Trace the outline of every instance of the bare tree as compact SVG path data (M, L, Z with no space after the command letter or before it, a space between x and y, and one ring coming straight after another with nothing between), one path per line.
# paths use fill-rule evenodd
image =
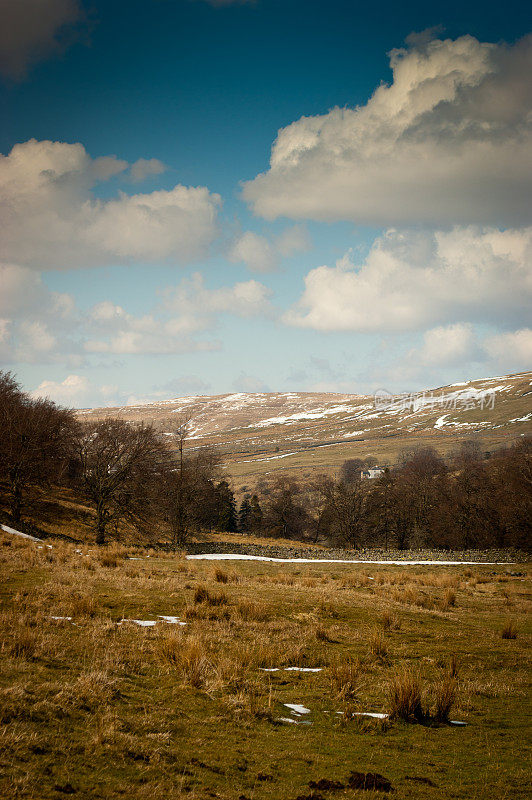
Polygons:
M122 420L111 418L84 425L78 440L78 453L80 468L78 483L83 494L94 504L96 511L96 544L105 544L109 523L118 524L121 519L130 520L136 527L144 528L148 522L153 523L157 508L155 501L160 487L171 465L169 450L157 435L152 426L142 425L136 426L128 424Z

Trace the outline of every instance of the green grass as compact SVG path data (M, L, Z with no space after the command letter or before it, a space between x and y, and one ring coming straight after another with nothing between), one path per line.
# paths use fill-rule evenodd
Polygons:
M0 734L0 796L19 798L58 798L70 793L82 798L202 798L290 800L311 795L310 782L325 778L346 784L350 771L377 772L392 780L396 798L524 798L530 796L528 710L530 578L511 577L506 572L527 572L527 567L430 568L357 565L310 565L233 562L218 565L229 578L223 585L216 578L216 563L153 556L139 561L127 561L125 549L115 549L117 567L103 567L97 551L81 556L65 543L41 551L35 545L6 537L0 540L1 627ZM356 711L389 711L391 683L399 671L420 680L424 709L435 709L437 691L448 677L454 655L458 666L458 696L449 717L468 722L467 727L380 721L354 716ZM157 614L176 614L189 621L186 627L159 625L148 629L114 624L123 617L154 619ZM311 726L280 724L275 718L291 715L283 703L301 703L311 710ZM286 665L323 666L320 673L264 672L259 668ZM380 793L347 789L324 794L330 797L379 797ZM206 587L209 597L225 594L228 601L217 605L195 596L198 585ZM503 640L501 632L511 619L517 638ZM73 623L50 620L51 615L73 616ZM444 594L452 588L456 604L449 607ZM341 692L344 675L351 681L349 691Z

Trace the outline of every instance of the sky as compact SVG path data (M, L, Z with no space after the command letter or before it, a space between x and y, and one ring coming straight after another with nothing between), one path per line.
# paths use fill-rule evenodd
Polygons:
M429 389L456 382L532 368L532 133L532 43L529 4L510 0L504 4L465 2L360 3L353 0L14 0L0 0L0 369L13 371L26 391L71 407L108 406L163 400L186 395L276 391L396 392Z

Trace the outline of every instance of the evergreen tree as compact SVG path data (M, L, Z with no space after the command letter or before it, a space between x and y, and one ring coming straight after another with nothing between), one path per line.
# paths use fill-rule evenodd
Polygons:
M251 530L252 516L252 510L249 495L246 495L243 499L241 503L239 514L238 527L240 532L248 532Z
M251 516L250 519L250 530L254 532L259 532L262 528L263 514L257 494L253 494L250 503Z
M229 532L237 532L237 515L235 497L227 481L223 480L217 485L218 519L217 526L220 531Z

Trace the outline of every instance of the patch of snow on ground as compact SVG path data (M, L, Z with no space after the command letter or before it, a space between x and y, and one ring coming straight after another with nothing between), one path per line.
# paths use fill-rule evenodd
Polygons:
M377 719L387 719L390 715L386 713L372 712L355 712L355 716L362 716L369 717Z
M33 536L16 530L9 527L5 525L0 525L0 529L7 533L28 539L35 542L42 542L43 540Z
M157 624L157 620L151 620L129 619L122 619L119 624L130 622L135 624L141 627L152 627Z
M169 624L177 624L182 626L186 625L186 623L181 621L179 617L175 616L167 615L158 615L159 618L165 622Z
M509 422L512 423L526 421L530 420L532 417L532 412L520 418L518 418L510 419Z
M283 705L291 710L293 714L302 715L311 713L309 709L299 704L294 704L284 703Z
M323 668L293 667L277 668L258 668L262 671L267 672L278 672L282 670L285 671L295 671L305 673L314 673L321 672Z
M299 450L294 452L291 452L279 455L264 458L250 459L243 460L238 463L252 463L267 462L272 460L281 459L289 456L298 454Z
M319 419L331 415L353 411L353 406L338 405L327 409L321 408L311 412L299 412L286 416L271 417L260 422L249 425L246 427L256 427L260 428L278 424L284 424L288 422L293 422L306 419Z
M434 428L439 428L443 427L446 423L445 424L445 420L449 415L450 414L446 414L440 417L439 417L435 424L434 423Z

